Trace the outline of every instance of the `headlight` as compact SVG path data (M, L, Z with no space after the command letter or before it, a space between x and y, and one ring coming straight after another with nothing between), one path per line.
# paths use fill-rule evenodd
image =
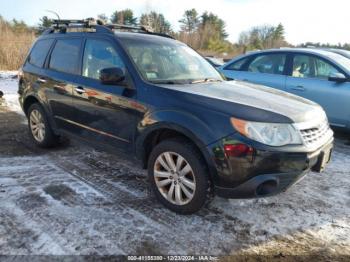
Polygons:
M300 136L296 129L290 124L271 123L255 122L247 121L235 118L231 118L231 122L235 129L243 135L249 138L267 145L274 146L281 146L289 144L303 144Z

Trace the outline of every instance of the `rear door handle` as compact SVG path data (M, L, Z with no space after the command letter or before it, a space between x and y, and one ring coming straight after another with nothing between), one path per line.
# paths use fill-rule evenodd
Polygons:
M85 91L84 88L79 86L80 87L76 87L75 90L78 94L82 94L86 92Z
M37 82L42 83L46 83L47 81L47 80L43 78L39 78L38 77Z
M304 86L298 85L299 86L295 86L291 87L291 89L299 91L305 91L306 90Z

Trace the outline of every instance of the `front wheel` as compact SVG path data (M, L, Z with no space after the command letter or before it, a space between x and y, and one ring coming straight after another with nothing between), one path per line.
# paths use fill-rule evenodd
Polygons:
M155 146L150 155L148 166L148 170L151 186L158 200L169 209L181 214L190 214L199 210L205 203L207 199L209 186L208 175L206 165L197 149L189 141L182 139L173 139L164 141Z

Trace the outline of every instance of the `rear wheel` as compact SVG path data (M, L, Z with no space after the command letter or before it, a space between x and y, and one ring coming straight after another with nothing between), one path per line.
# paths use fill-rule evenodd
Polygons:
M148 166L149 179L153 190L158 200L168 208L178 213L185 214L190 214L199 210L205 203L207 199L209 184L206 166L201 156L196 148L191 143L184 139L170 139L162 142L155 146L150 156Z
M29 130L34 143L38 146L45 148L51 147L57 145L59 141L59 137L54 134L48 121L43 108L39 104L35 103L29 107L28 112L28 120Z

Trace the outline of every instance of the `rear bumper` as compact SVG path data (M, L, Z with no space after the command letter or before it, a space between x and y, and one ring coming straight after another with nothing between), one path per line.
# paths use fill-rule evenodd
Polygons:
M213 180L215 194L222 197L229 198L251 198L264 197L274 195L286 190L291 186L300 180L311 170L318 172L322 171L325 162L322 157L323 153L332 150L333 144L333 137L320 148L312 152L299 152L295 151L291 152L286 150L272 151L268 149L254 147L254 154L238 157L227 156L224 152L220 152L220 145L216 143L215 148L212 152L216 152L214 159L218 173ZM239 141L237 138L235 141Z

